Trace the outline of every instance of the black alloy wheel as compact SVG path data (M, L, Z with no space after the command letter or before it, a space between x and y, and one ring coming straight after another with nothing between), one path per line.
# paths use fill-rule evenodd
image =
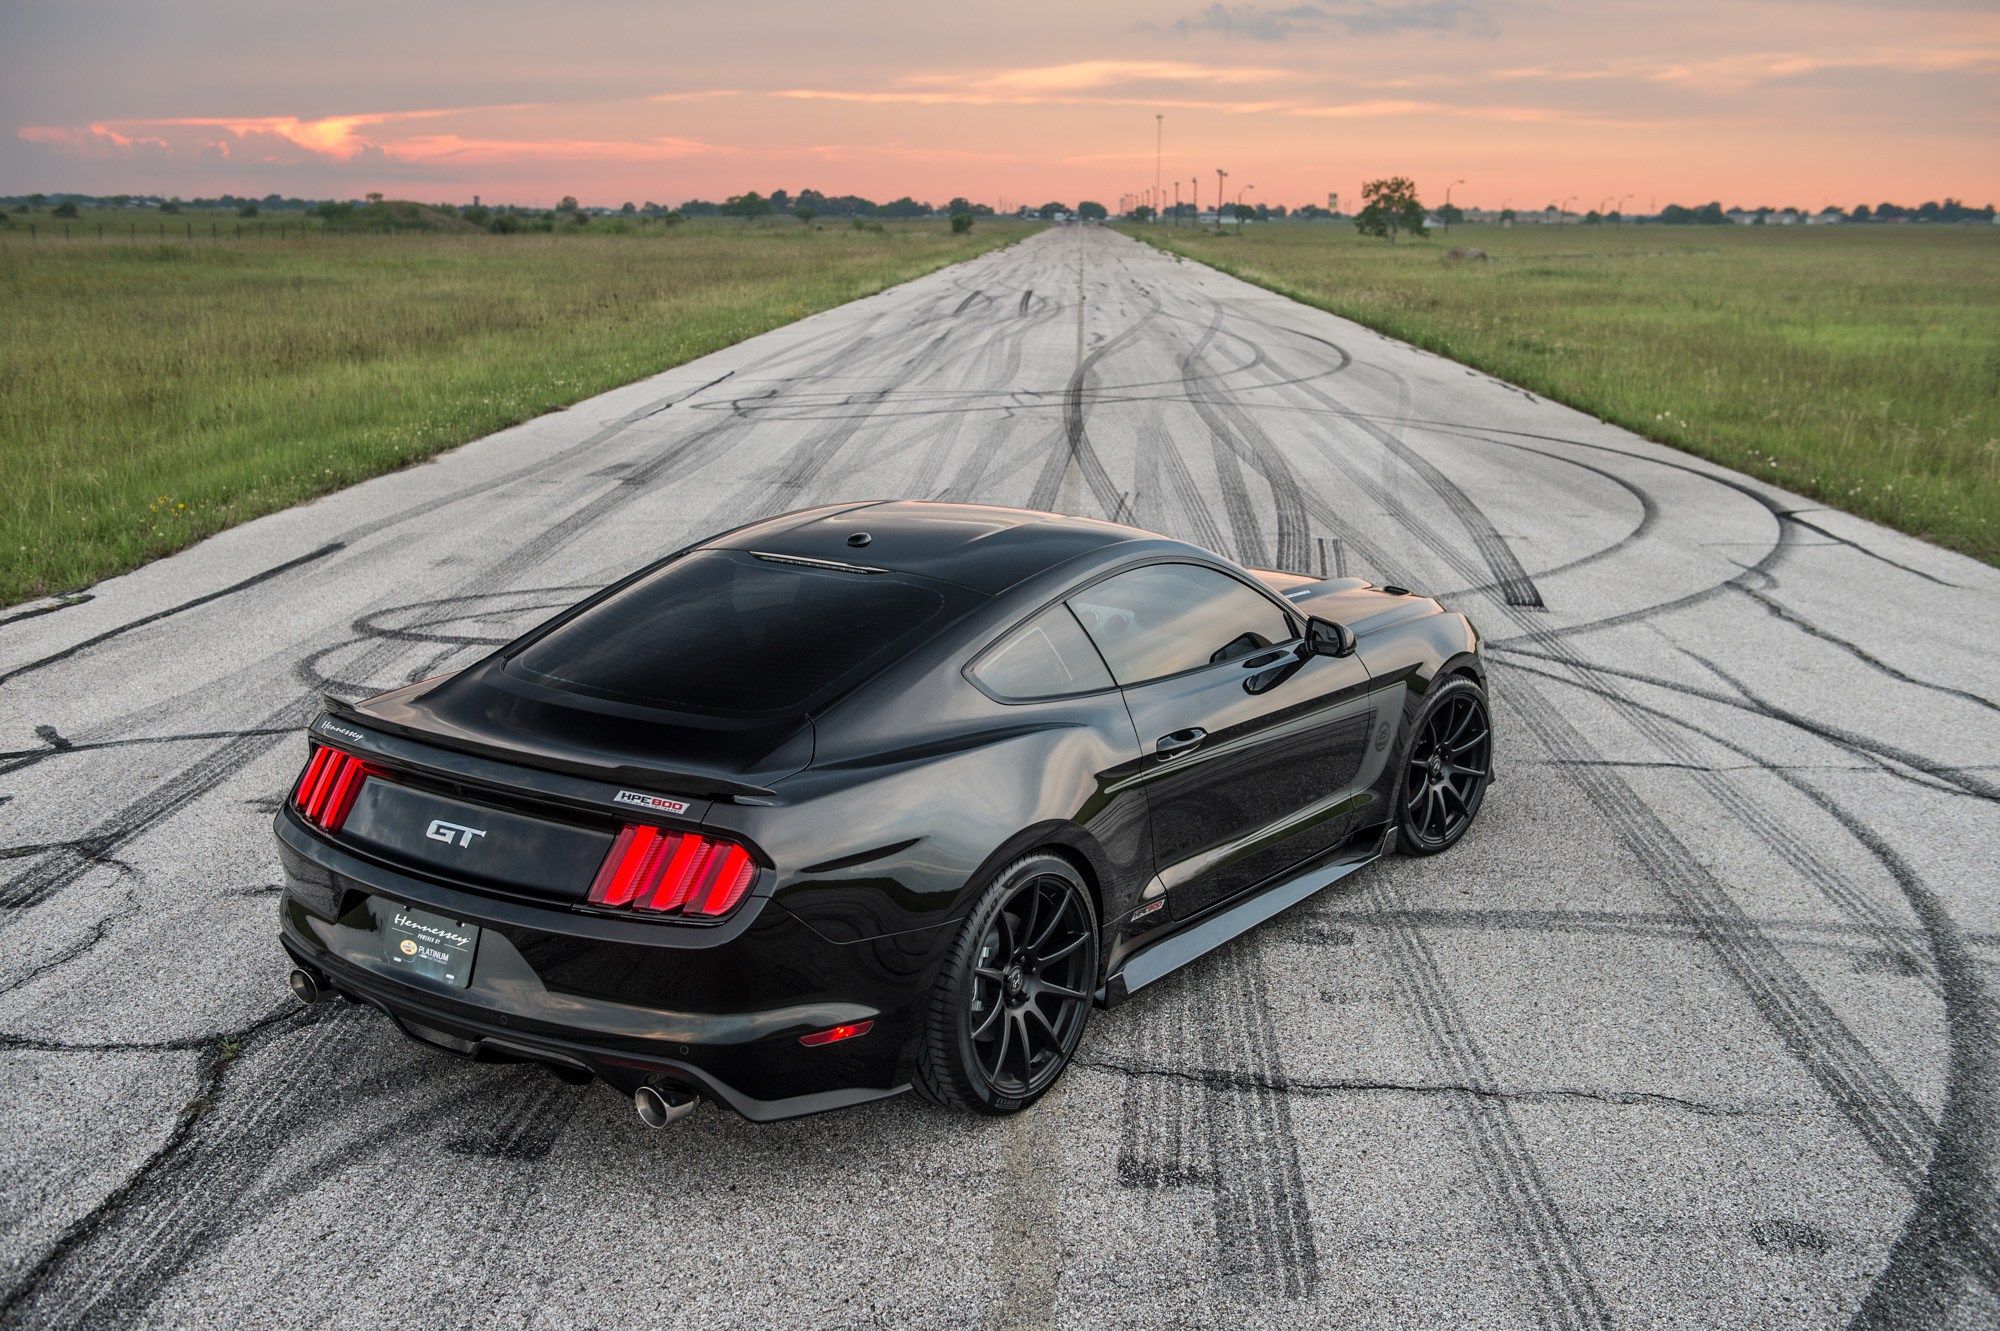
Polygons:
M1417 854L1432 854L1446 849L1462 837L1478 813L1491 775L1492 733L1483 691L1470 680L1458 679L1444 685L1419 715L1405 756L1401 792L1401 848Z
M1036 854L1008 867L984 894L949 953L933 1001L929 1031L920 1052L918 1087L941 1104L993 1114L1015 1113L1040 1097L1059 1077L1080 1040L1095 993L1099 930L1091 897L1073 866L1055 855Z

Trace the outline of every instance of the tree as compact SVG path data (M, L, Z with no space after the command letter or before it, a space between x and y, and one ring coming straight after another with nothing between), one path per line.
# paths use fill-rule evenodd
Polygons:
M1447 203L1438 209L1436 214L1439 220L1449 226L1463 223L1465 215L1462 208L1454 204Z
M731 196L721 210L724 214L738 217L751 218L768 215L773 211L770 202L755 191L736 196Z
M1362 190L1365 206L1355 218L1355 225L1362 234L1387 238L1394 245L1399 231L1407 231L1419 237L1426 236L1425 211L1417 196L1414 183L1406 177L1391 177L1365 183Z
M801 223L809 225L817 214L816 209L811 205L804 203L799 203L791 210Z
M371 205L378 205L382 204L384 200L384 196L382 192L370 192L365 195L367 202ZM568 201L571 207L574 208L574 199Z
M237 217L246 219L258 217L260 209L255 202L244 201L237 210Z
M1132 219L1139 222L1150 222L1154 216L1154 211L1149 205L1137 205L1129 212Z
M1516 212L1511 208L1504 208L1500 214L1500 221L1504 223L1513 223L1516 219Z
M1079 203L1076 210L1079 217L1088 220L1105 220L1108 216L1108 210L1103 204L1093 201L1086 200Z
M960 214L972 215L973 207L969 201L961 196L955 196L945 206L944 210L947 215L955 217Z
M1584 224L1588 225L1593 224L1601 224L1604 219L1596 209L1592 209L1587 212L1583 220Z
M73 200L65 200L52 211L52 216L63 219L75 219L78 215L78 210Z
M970 211L953 213L949 223L953 234L968 234L974 225L974 219Z
M28 196L28 205L30 211L40 210L46 204L46 195L41 193L33 193Z
M622 215L631 216L637 214L637 207L635 203L628 201L622 204L620 211Z
M1066 205L1058 202L1048 202L1036 210L1038 216L1044 221L1052 220L1056 214L1067 211Z
M1249 205L1239 203L1232 206L1233 215L1239 226L1244 222L1255 219L1257 215L1256 209Z

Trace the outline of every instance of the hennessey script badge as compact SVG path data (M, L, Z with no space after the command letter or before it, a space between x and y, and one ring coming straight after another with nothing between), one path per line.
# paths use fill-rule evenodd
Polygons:
M657 796L637 791L621 790L614 797L613 802L647 809L653 811L677 815L685 813L690 806L687 802Z

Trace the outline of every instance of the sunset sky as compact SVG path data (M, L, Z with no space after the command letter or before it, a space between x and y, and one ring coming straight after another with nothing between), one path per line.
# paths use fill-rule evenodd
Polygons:
M549 205L566 193L603 206L785 188L1015 204L1117 198L1154 182L1155 114L1164 114L1164 177L1211 200L1217 166L1253 201L1323 204L1330 189L1351 200L1365 177L1407 173L1432 200L1457 179L1457 202L1531 209L1576 196L1579 210L1625 195L1634 211L1670 201L1789 205L2000 197L2000 2L1985 0L1868 4L1852 0L1327 0L1321 3L875 3L871 0L351 0L307 5L275 0L0 0L0 191L404 197Z

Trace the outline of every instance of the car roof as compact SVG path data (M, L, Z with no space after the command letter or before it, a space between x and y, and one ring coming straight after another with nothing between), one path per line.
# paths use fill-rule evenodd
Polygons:
M894 571L950 582L995 596L1032 577L1086 555L1126 542L1165 540L1155 534L1117 523L999 506L902 500L832 506L789 514L735 530L706 543L706 548L736 549Z

